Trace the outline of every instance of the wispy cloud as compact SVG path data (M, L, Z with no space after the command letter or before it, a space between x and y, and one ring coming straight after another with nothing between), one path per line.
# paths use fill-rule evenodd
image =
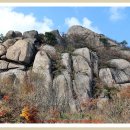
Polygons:
M113 21L117 21L122 19L126 16L125 15L123 12L125 8L126 7L111 7L109 11L110 13L110 20Z
M90 20L86 17L85 17L80 21L75 17L69 17L71 18L66 18L65 20L65 24L69 27L70 27L74 25L80 25L89 29L98 33L102 33L101 32L98 27L93 25L92 21Z
M42 21L38 21L36 17L31 13L26 15L24 13L20 13L15 11L14 8L12 8L0 7L0 33L6 34L5 33L9 30L18 30L22 32L29 30L33 30L33 29L37 30L41 33L45 33L43 32L52 30L53 25L53 21L50 19L44 16Z

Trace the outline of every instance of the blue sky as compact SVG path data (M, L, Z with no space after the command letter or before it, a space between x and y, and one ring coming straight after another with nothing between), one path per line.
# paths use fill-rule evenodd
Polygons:
M130 20L130 8L128 7L12 7L0 7L0 33L6 34L5 33L9 30L19 30L23 32L27 30L30 30L35 29L42 33L42 32L49 31L55 29L59 29L60 32L67 32L68 28L73 25L78 24L90 29L98 33L100 33L104 34L109 37L120 42L124 40L126 40L129 44L130 47L130 35L129 37L130 31L130 24L129 26Z

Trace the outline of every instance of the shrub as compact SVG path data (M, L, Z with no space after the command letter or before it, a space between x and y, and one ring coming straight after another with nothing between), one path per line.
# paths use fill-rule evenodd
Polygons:
M109 87L105 85L102 91L103 91L104 95L110 99L114 99L117 95L117 92L119 92L119 89L115 87Z
M126 47L128 44L126 40L124 40L118 44L123 45L121 46Z
M2 35L4 34L0 34L0 43L3 43L5 40L4 36Z
M109 43L107 38L103 37L100 37L101 44L102 43L105 47L109 47L110 45L110 43Z
M36 116L37 118L37 113L38 113L37 109L31 106L32 107L28 106L24 106L23 110L22 108L22 113L20 114L20 118L21 117L25 118L28 123L36 123L37 121Z
M98 51L96 51L99 58L99 70L101 68L105 68L110 67L108 65L108 61L112 59L118 59L119 58L124 59L124 58L120 53L120 52L110 49L109 50L105 48L101 47L96 50Z
M50 32L45 32L45 34L44 38L46 43L50 45L54 46L58 43L57 42L56 38L54 34Z
M45 41L44 36L45 38L44 33L43 35L42 33L38 35L38 40L41 44L45 44Z
M102 112L102 115L105 120L105 122L114 123L128 123L130 121L129 117L130 119L130 114L129 116L130 110L130 100L128 99L118 98L114 98L114 100L108 102L105 106Z
M121 91L117 88L113 86L109 87L111 86L108 86L102 82L99 78L95 78L95 82L96 82L93 92L93 97L95 98L99 98L101 95L110 99L114 99L118 94L119 91Z

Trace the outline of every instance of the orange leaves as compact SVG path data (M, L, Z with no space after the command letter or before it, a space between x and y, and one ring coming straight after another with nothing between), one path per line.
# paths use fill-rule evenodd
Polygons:
M21 115L20 113L20 117L21 117L25 118L27 122L31 123L35 123L36 121L36 119L35 119L37 115L37 111L38 112L35 108L28 107L30 106L25 106L23 109Z
M28 106L27 106L23 108L22 112L23 113L19 115L22 117L24 117L28 122L30 117L31 116L30 111Z

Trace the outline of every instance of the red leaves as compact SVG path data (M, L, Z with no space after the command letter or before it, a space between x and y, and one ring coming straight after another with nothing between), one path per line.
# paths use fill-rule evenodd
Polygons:
M0 117L2 117L6 115L7 111L6 110L2 110L1 112L0 110Z
M6 101L10 100L9 99L9 96L8 95L4 95L2 99Z

